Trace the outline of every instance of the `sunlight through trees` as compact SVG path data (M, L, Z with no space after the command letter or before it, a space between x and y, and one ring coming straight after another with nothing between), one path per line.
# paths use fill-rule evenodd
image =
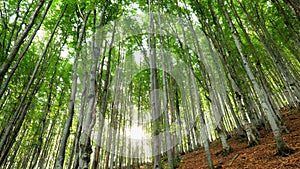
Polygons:
M271 0L262 1L240 0L185 0L150 0L146 1L112 0L57 0L15 1L1 0L0 6L0 169L43 168L69 169L128 168L140 168L147 166L154 168L178 168L181 155L204 148L207 168L216 168L211 151L211 142L220 140L222 146L221 155L227 155L235 151L227 140L235 134L247 140L249 146L259 146L263 128L273 133L277 155L288 156L296 151L283 140L283 135L291 132L284 122L280 109L284 107L300 109L300 3L295 1Z

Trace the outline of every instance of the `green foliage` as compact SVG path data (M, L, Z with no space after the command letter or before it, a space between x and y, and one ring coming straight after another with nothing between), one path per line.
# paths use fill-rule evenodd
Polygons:
M101 37L100 33L96 34L98 26L111 33L113 27L105 27L123 16L138 15L149 12L148 1L144 1L68 0L54 0L38 33L15 69L14 65L18 63L18 58L32 35L44 12L47 1L37 16L35 24L26 37L8 69L1 78L0 89L4 89L4 93L0 100L0 135L2 140L7 127L12 124L12 133L17 135L9 134L9 141L15 142L11 146L7 159L13 161L13 167L25 168L26 160L31 160L35 158L48 159L48 168L53 168L57 150L68 115L68 110L72 88L72 82L74 61L77 68L77 75L83 77L85 73L89 74L91 69L84 67L92 62L88 59L92 52L87 46L94 34ZM202 60L196 50L196 38L201 45L206 43L205 35L211 40L215 52L224 74L224 88L229 97L229 102L234 104L231 110L224 96L217 99L224 111L241 116L236 101L236 94L229 77L233 79L243 96L243 104L249 104L257 115L263 114L259 105L260 101L244 69L242 61L232 36L232 32L219 2L210 0L196 1L180 1L166 0L156 1L151 1L152 11L177 16L187 21L190 17L196 32L201 32L201 37L194 37L190 32L186 34L186 43L182 38L165 34L161 40L158 33L154 35L158 56L160 49L164 49L192 69L199 89L201 108L203 112L211 111L212 102L209 88L215 85L210 74L218 75L218 71L212 57L207 57L206 61ZM285 1L239 1L225 0L225 6L236 29L236 33L241 43L242 52L247 56L247 60L258 82L267 91L275 105L281 105L288 102L286 90L290 85L276 58L280 58L295 83L299 82L300 69L299 54L299 36L300 24L294 12ZM101 98L104 92L104 83L108 72L110 77L109 92L106 100L107 108L105 115L105 120L110 120L112 115L119 120L116 124L128 128L131 119L121 113L113 114L114 98L114 85L110 80L116 78L117 67L126 68L124 77L131 72L139 72L131 78L128 87L121 92L123 98L131 97L131 102L135 110L129 113L133 116L147 116L140 112L151 112L151 86L149 61L139 63L134 56L138 53L146 57L148 53L148 33L139 31L149 23L148 18L141 18L145 25L133 24L124 24L122 28L124 32L137 33L128 37L117 36L112 48L108 47L110 40L106 39L107 46L104 53L104 45L100 45L101 50L97 74L97 104L94 117L97 131L99 128L99 110L103 104ZM7 0L0 2L0 66L9 61L8 56L12 51L17 39L24 31L37 5L28 1ZM189 93L183 93L178 86L182 84L191 89L191 83L179 81L166 72L166 82L169 118L173 118L170 124L171 131L175 132L179 128L174 121L180 120L184 127L188 126L189 122L193 121L198 129L200 125L199 114L194 115L195 104L194 97ZM75 102L75 112L65 155L68 160L75 139L78 134L77 125L81 124L80 118L81 97L78 93ZM67 7L53 39L30 87L28 85L39 59L43 52L60 15L66 5ZM184 21L179 23L183 25L164 25L162 31L174 31L180 36L184 33L180 26L189 27ZM210 113L203 115L211 136L215 134L214 127L216 121ZM84 18L91 12L87 20L82 46L77 46ZM157 70L159 90L163 92L163 70ZM85 85L89 86L89 78L85 81L81 78L78 84L78 91L83 91ZM184 135L181 141L184 151L188 150L188 142L190 135ZM42 143L43 156L34 156L32 149L36 148ZM145 126L145 133L153 133L152 125L148 122ZM207 46L201 46L203 55L207 56L211 52ZM164 122L157 124L161 132L166 131L167 124ZM105 8L103 24L99 25L101 12ZM171 91L173 95L173 115L170 110ZM100 60L105 56L103 70L100 70ZM111 55L111 68L107 69L109 55ZM225 122L226 129L231 130L231 123ZM177 157L174 163L178 167L181 158ZM28 93L21 104L21 102L28 86ZM228 116L225 121L233 121L232 117ZM157 58L157 62L161 67L162 60ZM10 80L5 90L4 87L6 80ZM221 81L221 75L215 77L217 81ZM24 121L21 120L21 114L24 110ZM105 137L102 143L109 144ZM21 129L15 128L21 122ZM167 157L163 156L162 161L167 161ZM92 139L93 146L98 143ZM74 60L79 52L78 61ZM123 23L129 22L130 18L126 19ZM175 81L171 90L171 81ZM128 107L121 107L128 112ZM10 79L9 74L15 71ZM107 127L103 132L107 135ZM107 39L111 34L104 35ZM122 65L125 59L127 65ZM252 100L256 103L246 103ZM42 141L37 138L42 135ZM28 159L22 158L28 154ZM187 73L182 69L181 74ZM211 70L206 66L211 65ZM162 115L161 120L166 120ZM194 138L193 142L200 138ZM102 153L102 161L105 159ZM241 142L247 141L242 138ZM100 71L102 75L100 80Z

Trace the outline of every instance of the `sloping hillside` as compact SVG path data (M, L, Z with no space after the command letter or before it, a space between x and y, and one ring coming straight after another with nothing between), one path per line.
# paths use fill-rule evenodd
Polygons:
M259 131L265 136L263 138L259 138L260 144L254 147L247 147L247 141L237 136L235 136L228 140L228 142L233 149L233 152L229 155L224 157L218 153L222 148L221 142L215 142L211 144L211 151L213 155L213 160L215 168L257 168L262 168L260 169L270 168L274 169L275 168L282 169L293 168L300 168L300 113L294 109L290 111L286 110L282 110L284 120L287 127L291 133L284 135L284 139L287 145L291 148L295 150L295 152L287 157L276 156L275 141L271 132L267 132L264 130ZM203 148L201 149L181 156L181 160L180 169L196 169L207 168L207 164Z

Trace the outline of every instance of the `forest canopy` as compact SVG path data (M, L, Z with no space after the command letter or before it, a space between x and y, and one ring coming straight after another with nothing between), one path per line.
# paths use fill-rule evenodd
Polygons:
M295 0L213 0L150 0L146 1L112 0L16 0L1 0L0 6L0 168L10 169L29 168L54 168L59 169L68 168L91 169L104 168L136 168L148 163L153 168L178 168L180 155L203 148L208 168L214 168L210 147L211 141L220 140L222 144L222 155L229 155L233 150L227 140L234 134L246 139L249 146L257 146L262 134L260 130L264 129L273 133L277 155L288 156L296 151L284 143L283 134L290 132L284 123L282 115L279 110L284 107L300 109L300 3Z

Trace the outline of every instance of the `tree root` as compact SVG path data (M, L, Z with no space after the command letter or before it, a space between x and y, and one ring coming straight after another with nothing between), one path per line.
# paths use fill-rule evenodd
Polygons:
M216 156L221 155L224 157L227 156L232 152L233 152L233 150L231 147L228 149L223 149L220 151L219 151L215 154Z
M260 144L260 141L259 140L255 140L255 141L248 142L247 148L253 147Z
M296 152L294 151L296 150L287 147L287 148L280 150L277 151L275 155L278 156L286 157Z

